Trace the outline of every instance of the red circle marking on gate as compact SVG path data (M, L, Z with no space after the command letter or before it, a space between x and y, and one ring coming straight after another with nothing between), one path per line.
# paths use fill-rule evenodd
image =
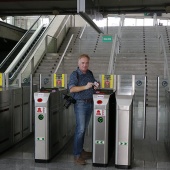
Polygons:
M38 98L37 100L38 102L42 102L44 100L42 98Z
M103 103L102 100L98 100L97 103L98 104L102 104Z

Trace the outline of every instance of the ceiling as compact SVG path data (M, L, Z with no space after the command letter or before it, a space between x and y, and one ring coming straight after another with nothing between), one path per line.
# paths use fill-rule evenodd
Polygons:
M77 12L77 0L0 0L0 16L29 15L41 15L41 14L45 15L60 14L64 15L69 14L76 14ZM102 13L103 15L112 14L117 14L134 13L155 12L170 12L170 0L86 0L86 2L91 3L90 7L91 7L96 11ZM79 0L82 1L84 0Z

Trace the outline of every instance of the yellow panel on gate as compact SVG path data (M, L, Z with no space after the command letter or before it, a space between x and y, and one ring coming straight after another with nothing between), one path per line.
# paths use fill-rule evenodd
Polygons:
M4 85L3 84L3 75L4 74L0 73L0 86Z
M65 85L65 76L66 75L62 74L62 87L66 86Z
M54 74L53 81L53 86L56 87L56 74Z
M113 89L114 87L114 75L106 75L102 74L101 79L101 88L106 88Z

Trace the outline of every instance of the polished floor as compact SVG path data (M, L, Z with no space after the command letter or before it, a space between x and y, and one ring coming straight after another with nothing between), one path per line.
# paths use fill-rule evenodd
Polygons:
M26 140L15 146L9 150L0 155L0 170L81 170L94 170L101 169L99 170L115 169L114 164L114 159L112 158L109 163L108 167L105 168L101 167L93 167L92 160L87 160L87 165L78 165L74 164L72 153L72 145L73 141L71 140L67 145L57 156L52 159L50 163L35 163L34 158L34 140L33 135ZM167 152L164 146L164 141L156 141L155 137L156 129L155 131L156 109L154 108L147 108L146 138L142 140L134 140L134 160L132 165L132 169L139 170L143 169L150 170L170 170L170 157ZM85 150L91 150L91 136L90 132L86 135L85 144Z

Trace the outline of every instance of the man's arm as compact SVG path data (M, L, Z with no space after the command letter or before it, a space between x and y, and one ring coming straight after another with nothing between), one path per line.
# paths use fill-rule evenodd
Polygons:
M88 82L85 86L74 86L70 88L70 93L74 92L78 92L89 89L90 88L92 88L93 84L92 82Z

